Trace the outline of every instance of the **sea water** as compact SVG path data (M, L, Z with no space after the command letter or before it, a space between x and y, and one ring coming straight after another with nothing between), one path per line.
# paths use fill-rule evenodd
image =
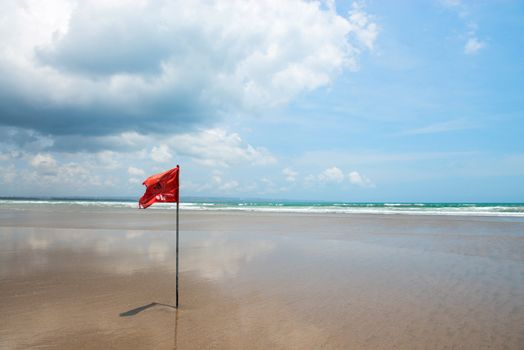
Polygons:
M233 199L188 198L181 198L180 208L184 210L233 211L277 212L300 213L364 214L397 214L420 215L450 215L473 216L495 216L524 217L524 203L427 203L385 202L336 202L318 201L259 200ZM30 208L28 207L47 205L104 207L115 208L138 208L137 200L132 198L4 198L0 198L0 208L11 207ZM174 207L176 203L157 203L149 209L169 209Z

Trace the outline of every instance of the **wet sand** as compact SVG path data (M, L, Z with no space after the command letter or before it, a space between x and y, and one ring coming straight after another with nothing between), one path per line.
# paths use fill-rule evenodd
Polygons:
M175 304L174 212L162 210L105 209L73 206L15 206L0 208L0 349L411 349L524 349L524 219L393 215L315 215L182 211L181 216L181 308L177 311L171 306Z

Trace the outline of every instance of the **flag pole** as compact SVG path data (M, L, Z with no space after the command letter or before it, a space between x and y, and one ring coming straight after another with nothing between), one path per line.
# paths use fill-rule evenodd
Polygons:
M179 300L179 203L180 197L178 192L178 196L176 204L176 307L178 310ZM179 171L178 176L180 176L180 172Z
M179 302L179 202L177 202L176 207L176 308L178 308Z

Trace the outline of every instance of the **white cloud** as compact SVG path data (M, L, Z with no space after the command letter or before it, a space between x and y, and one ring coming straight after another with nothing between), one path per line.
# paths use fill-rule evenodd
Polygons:
M221 171L214 170L210 179L202 183L196 182L189 180L183 182L182 187L187 190L198 192L203 192L210 193L214 195L220 195L225 193L229 193L233 191L237 191L242 190L241 185L238 181L234 180L224 181Z
M461 5L461 0L441 0L441 3L445 6L452 7L456 7Z
M67 174L77 179L66 182L73 188L105 185L112 174L120 179L119 184L139 183L142 175L128 167L131 163L155 171L165 167L162 163L180 157L186 164L197 167L196 163L213 166L277 164L277 158L268 150L252 143L246 135L222 128L206 129L218 119L231 126L227 116L261 115L260 110L285 104L301 93L329 85L345 68L358 69L358 55L373 48L378 30L373 17L368 15L360 5L354 5L346 16L337 15L333 3L326 5L320 1L299 0L193 1L68 0L30 1L6 0L0 2L0 123L16 131L6 148L9 152L16 143L19 159L29 161L28 177L53 182L64 181ZM284 175L288 182L296 181L297 172L289 168ZM250 176L251 188L261 183L256 176ZM220 185L234 186L225 176ZM12 158L7 160L18 166L24 162ZM15 170L23 174L25 164Z
M84 190L92 186L109 186L113 184L111 177L104 177L100 176L100 172L101 168L99 162L92 162L85 160L80 163L74 162L61 163L56 160L50 154L39 154L28 158L28 163L32 166L34 170L25 172L21 174L24 181L34 184L34 189L44 189L49 190L50 184L59 184L60 188L58 194L64 194L64 191L73 189L76 190Z
M344 67L356 68L358 56L363 48L372 49L377 33L377 27L361 6L354 6L348 17L339 16L332 8L326 8L316 1L287 0L210 1L206 0L186 1L98 1L60 0L21 2L17 0L5 0L0 3L0 58L1 90L10 92L10 102L24 101L23 106L31 109L20 118L9 115L9 125L28 125L51 134L56 132L50 125L60 125L62 133L76 134L87 129L107 134L139 129L157 130L167 124L175 130L189 124L201 124L214 117L227 113L269 108L286 103L302 92L328 85ZM43 104L51 108L44 117L37 113ZM13 106L8 106L0 113L9 112ZM97 106L86 114L85 107Z
M300 174L299 173L289 168L284 168L282 171L285 177L285 180L288 182L294 182L296 181L296 177Z
M267 177L262 177L260 180L260 184L261 185L257 186L254 184L251 186L253 190L257 189L257 194L261 195L268 194L274 194L287 191L288 189L287 187L283 186L279 187L279 186L276 182L271 179Z
M360 43L361 43L366 47L371 50L374 48L374 44L378 35L378 27L376 23L372 21L372 18L364 10L364 5L360 2L353 2L352 8L349 12L349 20L353 35L355 35Z
M130 179L129 177L128 183L133 185L142 183L142 180L139 178L135 177L131 177Z
M275 183L270 179L266 177L264 177L260 179L260 180L265 188L273 188L275 187Z
M221 174L220 172L215 170L212 175L212 182L216 184L220 184L222 181Z
M465 53L470 55L475 54L480 50L486 46L486 44L475 37L470 37L472 38L469 38L465 45L464 50Z
M486 46L486 43L477 38L477 34L478 26L474 18L472 18L472 13L469 9L469 4L460 0L441 0L440 3L444 6L450 9L456 13L467 29L467 34L460 35L462 38L466 35L467 40L464 46L464 53L471 55L475 54Z
M82 186L74 186L79 182L73 179L65 182L71 185L68 189L74 188L70 195L91 194L83 192L88 185L101 186L110 176L117 186L110 189L112 195L119 192L128 192L132 187L127 185L141 184L146 175L162 171L179 163L191 175L193 182L190 189L196 192L208 192L218 196L222 192L236 192L247 191L254 192L257 181L254 176L250 181L243 183L235 172L240 169L245 178L245 170L252 169L251 165L264 165L276 163L276 159L265 149L253 146L244 141L239 134L220 129L208 129L163 138L162 143L145 150L142 146L155 144L158 140L158 134L134 135L129 133L101 138L99 142L125 143L124 152L105 151L96 153L82 152L69 153L65 152L40 152L32 155L24 151L6 152L9 156L2 161L3 169L12 164L16 172L23 172L24 166L17 159L25 160L34 171L28 172L31 185L27 187L28 193L32 190L38 192L40 188L49 188L49 184L61 181L67 172L82 180ZM33 181L39 177L45 176L45 181ZM229 166L239 166L230 171ZM209 165L214 167L210 172Z
M356 171L353 171L348 174L348 178L351 184L353 184L362 187L375 187L375 186L371 180L365 176Z
M335 166L323 170L320 174L315 175L311 174L305 177L305 184L309 186L316 183L327 184L341 184L347 181L352 184L362 187L375 187L374 183L370 179L364 175L356 171L350 172L346 177L341 169Z
M267 165L276 163L276 159L269 151L262 147L256 147L244 141L238 133L227 131L221 127L177 134L169 136L155 134L143 135L136 133L124 133L117 135L96 138L93 142L97 142L103 145L125 145L125 151L131 150L141 153L144 146L158 143L158 138L162 137L162 144L153 147L148 156L156 162L162 163L173 159L173 155L190 157L198 163L210 166L226 166L245 163L255 165Z
M255 165L264 165L276 163L276 159L264 148L256 148L249 144L243 141L239 134L235 133L230 133L223 129L215 128L192 133L188 133L174 136L170 139L170 143L177 153L191 157L201 164L212 166L227 166L240 163L245 162Z
M114 169L118 167L119 167L120 163L115 159L118 155L115 152L111 151L102 151L97 154L98 159L100 163L100 164L109 169Z
M322 182L329 183L341 183L344 179L344 175L342 171L337 167L334 167L336 166L326 169L317 176L318 180Z
M404 131L399 134L402 135L417 135L438 133L442 133L446 132L462 130L471 129L479 127L479 124L468 120L462 119L458 119L456 120L451 120L443 122L435 123L422 127L410 129Z
M57 164L56 160L50 155L48 154L38 154L36 155L30 159L30 163L33 167L38 169L39 170L48 174L48 173L52 173L56 172Z
M13 181L17 176L17 174L15 166L13 164L3 167L0 177L0 178L4 184L8 184L13 182Z
M201 190L201 186L199 183L195 183L195 182L189 179L180 183L180 187L182 191L187 191L200 192Z
M220 186L220 189L224 191L230 191L236 189L239 185L239 183L237 181L233 180L225 183Z
M172 156L167 145L163 144L163 145L153 147L152 151L151 152L151 158L156 162L166 162L172 158Z
M144 170L131 166L129 167L128 168L128 172L130 175L139 176L144 176L145 174Z

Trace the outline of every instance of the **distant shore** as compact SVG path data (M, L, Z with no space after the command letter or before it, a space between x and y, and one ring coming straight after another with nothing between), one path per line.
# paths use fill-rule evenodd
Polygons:
M446 348L469 349L524 349L524 218L517 217L383 214L360 214L186 210L181 214L181 309L174 310L174 214L172 210L143 210L114 206L87 206L76 203L38 205L5 203L0 204L0 349L30 348L87 349L98 348L135 349L269 349L393 349Z

